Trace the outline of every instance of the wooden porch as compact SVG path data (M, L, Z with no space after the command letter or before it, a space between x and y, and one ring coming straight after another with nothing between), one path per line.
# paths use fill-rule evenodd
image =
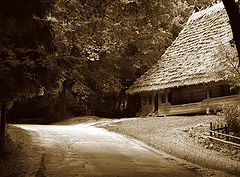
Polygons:
M231 90L229 85L222 83L215 83L207 85L202 85L183 87L171 89L166 89L153 92L143 93L141 96L141 105L140 116L158 116L171 115L192 114L207 113L207 114L221 110L223 105L232 104L236 104L240 105L240 88L236 88L235 90Z
M184 104L176 105L171 105L169 104L167 109L162 110L160 109L157 114L158 116L171 115L191 114L194 113L207 113L214 112L222 110L222 106L224 105L233 104L240 104L240 95L231 95L229 96L228 96L212 98L205 99L201 102Z
M209 113L218 111L222 110L222 106L224 105L233 104L240 105L240 94L235 94L237 95L234 95L219 97L205 99L201 102L183 104L175 105L171 105L169 102L160 104L158 105L158 109L156 110L154 102L154 99L150 100L153 102L146 104L143 108L145 109L141 109L137 116L148 116L146 115L153 116L158 116L173 115L194 114L198 114L205 113L209 114Z

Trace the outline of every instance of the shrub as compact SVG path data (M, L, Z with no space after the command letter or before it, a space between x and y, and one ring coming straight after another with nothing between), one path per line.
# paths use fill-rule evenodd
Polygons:
M222 110L221 115L229 126L229 131L236 135L240 135L240 105L224 105Z

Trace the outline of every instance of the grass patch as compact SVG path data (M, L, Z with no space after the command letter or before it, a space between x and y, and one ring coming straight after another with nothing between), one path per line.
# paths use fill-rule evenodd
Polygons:
M0 152L0 173L2 177L21 176L26 176L28 170L32 161L28 159L29 155L34 153L34 155L32 159L34 161L38 156L39 155L35 150L40 148L35 146L33 149L32 145L32 141L30 132L15 126L11 125L7 125L6 130L6 141L5 150L4 152Z
M240 164L237 160L232 160L229 156L221 152L217 152L211 147L205 147L205 143L204 136L208 134L209 124L210 121L215 121L218 119L217 116L171 116L167 117L161 117L139 118L127 119L124 121L116 122L111 124L107 124L102 127L112 131L126 135L137 139L155 148L170 154L174 155L174 156L205 167L224 171L226 172L240 175L240 170L239 168Z

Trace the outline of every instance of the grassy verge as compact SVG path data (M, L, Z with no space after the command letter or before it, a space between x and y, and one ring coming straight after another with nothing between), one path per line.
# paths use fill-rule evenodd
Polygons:
M144 142L149 145L157 149L164 151L177 157L202 166L210 168L224 171L230 173L240 175L240 162L230 157L226 153L220 152L214 150L214 143L208 142L204 137L207 133L209 126L209 121L216 121L217 117L215 116L173 116L169 117L138 118L128 119L124 120L126 121L115 122L108 124L102 126L102 127L115 132L130 136Z
M28 175L30 170L32 169L38 170L41 159L41 148L33 145L32 142L31 136L29 132L20 128L10 125L8 125L6 131L6 143L5 150L4 152L0 152L0 176L6 177L9 176L24 176ZM32 170L31 174L34 176L35 173Z

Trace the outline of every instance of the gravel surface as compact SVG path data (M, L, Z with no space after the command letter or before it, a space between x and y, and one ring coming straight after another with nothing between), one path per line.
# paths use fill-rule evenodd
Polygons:
M161 117L139 118L123 119L122 121L114 122L109 124L99 125L98 126L105 128L108 130L123 134L137 139L157 149L164 151L177 157L202 166L205 167L224 171L231 174L240 175L240 162L235 157L231 156L227 153L221 152L216 151L215 144L210 142L204 138L207 133L210 121L217 121L217 116L171 116L167 117Z
M34 131L38 133L39 137L33 138L33 142L42 146L44 150L43 166L45 167L41 176L62 177L73 177L77 176L86 177L117 177L157 177L161 176L166 177L200 177L202 173L198 169L196 166L156 150L139 141L124 137L125 136L110 132L104 129L95 127L90 124L68 125L21 125L17 125L24 129Z

